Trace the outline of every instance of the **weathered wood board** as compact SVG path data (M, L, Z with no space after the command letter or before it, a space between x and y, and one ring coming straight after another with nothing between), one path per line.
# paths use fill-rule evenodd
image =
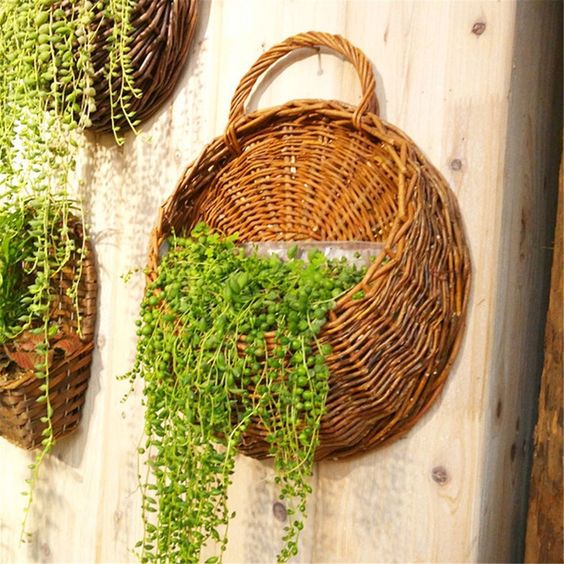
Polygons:
M561 165L556 229L554 239L554 249L551 279L550 301L545 334L545 355L539 402L539 413L535 429L533 463L531 478L526 538L525 562L564 562L564 470L563 466L564 456L563 406L564 342L564 285L563 276L564 254L564 170Z
M242 75L265 48L297 32L315 30L340 33L364 50L375 66L382 117L406 131L444 174L459 198L472 254L474 276L467 330L462 349L443 396L415 430L398 443L355 459L319 464L314 477L314 491L300 555L302 562L353 562L510 561L521 558L531 431L542 360L542 338L554 185L560 153L558 78L562 5L557 2L447 2L340 0L218 0L203 2L191 60L173 101L145 126L143 134L118 149L108 137L88 137L81 165L85 180L83 189L95 240L100 282L97 346L82 430L59 444L44 466L31 517L32 541L21 546L18 541L29 455L0 440L0 562L133 562L130 550L140 536L140 501L137 486L137 446L142 435L143 415L138 392L125 403L120 402L128 386L115 378L130 368L135 348L135 317L144 282L139 273L126 285L120 276L144 263L149 234L161 202L170 194L180 174L205 144L224 130L231 95ZM274 562L284 524L274 516L275 489L269 465L240 457L229 503L238 514L231 526L226 562ZM264 107L293 98L334 98L355 103L359 97L359 85L351 67L340 59L324 53L297 62L259 91L251 103Z

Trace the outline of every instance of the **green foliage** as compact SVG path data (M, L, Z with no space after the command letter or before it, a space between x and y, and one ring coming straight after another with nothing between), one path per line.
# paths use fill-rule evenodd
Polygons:
M2 236L0 243L0 344L12 339L22 331L27 320L26 316L27 310L26 303L30 296L26 279L25 264L30 264L33 258L32 253L33 247L30 247L30 239L25 230L27 220L24 208L5 208L0 211L0 224L2 228Z
M144 380L145 425L146 443L140 453L148 456L148 479L142 480L144 537L138 544L142 561L198 562L201 550L209 541L219 543L220 552L225 551L230 516L227 505L227 492L234 468L235 454L250 424L263 426L273 460L281 497L292 504L288 511L290 518L279 559L284 562L297 553L299 535L303 525L321 418L325 410L329 372L325 361L332 349L316 340L336 300L361 280L366 271L348 264L345 259L330 261L319 251L311 251L307 261L296 258L296 249L290 249L288 260L246 254L236 243L236 237L222 237L200 224L188 238L170 238L170 249L161 262L155 281L148 285L138 322L138 351L131 377Z
M36 252L37 239L34 235L38 228L45 229L46 246L49 250L50 257L45 261L53 279L68 260L66 254L75 251L76 242L68 237L68 226L64 225L65 217L56 213L62 211L53 205L46 210L51 214L44 218L39 218L32 200L22 200L19 206L7 206L0 209L0 225L2 229L0 236L0 344L4 344L18 336L25 330L38 327L46 319L53 292L53 284L43 284L42 277L47 269L39 271L38 262L45 259L42 252ZM74 287L69 290L69 295L77 291Z
M116 140L120 144L124 142L121 135L119 121L124 118L130 129L134 131L139 122L134 120L134 116L131 110L131 99L141 97L142 93L135 85L133 79L133 70L129 54L131 50L131 41L134 31L130 21L130 16L136 5L136 0L105 0L97 2L100 9L103 3L104 17L113 22L110 33L106 40L108 55L108 61L105 73L107 77L112 77L111 86L109 90L112 127Z

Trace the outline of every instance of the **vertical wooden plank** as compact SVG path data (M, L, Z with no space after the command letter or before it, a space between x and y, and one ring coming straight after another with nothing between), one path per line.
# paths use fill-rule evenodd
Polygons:
M522 560L532 437L543 357L543 335L549 283L550 259L561 147L562 99L562 6L560 2L517 2L505 152L500 230L494 297L497 303L493 320L492 351L484 436L484 473L481 486L480 545L478 556L483 561Z
M245 2L246 8L242 10L240 2L224 1L223 19L225 28L222 37L226 38L226 50L237 53L236 59L229 58L227 64L229 76L223 75L221 81L225 86L218 99L228 101L217 123L217 134L221 134L226 126L229 102L239 81L243 75L265 49L293 34L312 29L340 32L347 4L338 0L294 0L281 2L274 0ZM229 542L225 556L225 562L273 562L280 547L285 521L277 506L277 493L271 464L239 456L229 498L230 506L238 515L229 526ZM343 61L333 56L325 54L298 61L272 80L265 81L265 89L260 87L250 101L250 108L269 107L295 98L340 97ZM308 523L300 544L300 560L307 562L313 560L312 526ZM315 512L315 497L311 498L309 506L310 516ZM356 83L357 97L350 100L358 99L359 89Z

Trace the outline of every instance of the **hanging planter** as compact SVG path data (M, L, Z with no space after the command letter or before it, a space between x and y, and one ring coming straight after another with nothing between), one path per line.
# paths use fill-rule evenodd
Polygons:
M93 22L102 7L114 23L106 51L110 63L103 71L119 79L124 86L112 99L112 108L121 108L128 121L135 117L128 104L131 96L132 70L129 58L131 4L129 0L72 1L42 0L20 0L0 4L0 435L25 449L34 449L34 461L31 465L22 533L25 529L41 464L57 440L75 430L79 423L85 398L92 356L96 301L96 275L81 202L76 164L83 139L82 132L91 125L91 116L96 110L94 82L99 79L93 64L95 37Z
M111 19L106 16L105 8L96 11L92 26L96 33L93 44L92 64L94 68L95 110L91 115L91 130L98 132L112 132L128 126L128 115L134 116L135 122L144 121L154 115L172 93L183 71L194 32L197 18L197 0L136 0L131 14L128 41L130 73L128 88L132 91L125 110L115 103L123 86L122 73L107 73L110 65L119 69L120 61L111 59L107 48L115 28ZM113 76L111 91L108 76Z
M52 297L50 307L51 327L57 327L48 339L48 369L49 375L48 400L40 401L45 395L45 379L37 377L37 365L43 364L43 354L36 348L42 345L44 337L41 325L36 323L17 337L5 343L0 351L0 435L22 448L33 449L41 446L45 436L45 431L51 424L53 441L72 433L79 425L86 394L92 357L96 306L96 276L90 244L84 240L81 223L72 218L70 226L71 236L77 250L69 259L66 266L53 278L51 286ZM75 296L67 292L79 279ZM48 408L53 414L50 421L46 418ZM77 256L84 248L84 259Z
M242 79L234 95L225 135L212 142L189 168L163 210L152 240L150 268L156 270L159 247L172 231L187 232L200 221L226 234L238 233L241 241L309 240L374 241L385 245L359 286L367 295L362 301L351 301L349 294L340 299L321 336L335 351L328 361L332 377L326 414L322 422L317 459L350 455L398 438L413 426L441 392L461 341L469 288L470 264L457 203L445 180L404 133L378 117L373 70L362 52L340 37L315 32L296 35L264 53ZM290 52L302 48L328 47L352 62L362 82L362 99L356 108L337 101L297 100L275 108L245 114L244 106L257 80L265 71ZM240 449L251 456L264 457L269 453L258 426L253 426Z
M143 304L137 361L131 376L145 378L147 445L156 482L147 483L144 490L145 539L139 543L143 558L199 558L199 548L212 538L225 550L226 537L217 531L228 522L226 491L233 468L232 450L258 458L272 457L283 497L294 503L279 559L286 560L297 553L297 539L303 526L313 460L351 456L396 439L413 427L440 394L460 344L469 290L470 263L457 201L440 174L402 131L378 118L373 69L363 53L340 36L311 32L291 37L263 54L242 79L233 98L225 135L214 140L188 169L162 210L152 237L149 257L147 294ZM297 49L328 47L353 64L362 82L362 98L357 108L337 101L298 100L270 109L247 113L244 107L258 79L280 59ZM377 247L366 268L354 269L345 261L331 263L315 251L308 253L310 263L297 258L301 247L311 241ZM292 241L287 264L245 255L248 244L260 244ZM203 511L197 501L202 494L216 509ZM149 517L158 512L156 525ZM201 471L201 481L192 480Z

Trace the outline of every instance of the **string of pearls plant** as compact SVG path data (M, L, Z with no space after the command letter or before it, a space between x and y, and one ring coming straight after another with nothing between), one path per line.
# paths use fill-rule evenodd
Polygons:
M49 396L50 377L49 342L58 329L57 322L51 317L57 275L72 259L77 261L75 278L68 292L77 307L77 289L81 274L81 263L85 250L72 234L69 224L73 218L84 221L81 203L71 193L71 187L77 183L76 166L83 130L91 125L90 116L95 110L96 82L102 77L110 78L121 77L119 90L111 92L112 113L129 115L128 100L139 93L134 90L128 55L131 32L130 13L136 3L129 0L3 0L0 4L0 345L22 336L26 332L39 336L35 351L40 359L35 366L35 376L42 380L43 395L37 400L45 405L43 440L31 469L23 533L41 463L54 444L52 420L53 412ZM109 62L104 69L94 70L92 59L97 30L93 23L101 11L107 21L113 22L111 34L105 45ZM122 141L116 130L116 140Z
M235 236L223 237L201 223L188 238L172 237L155 279L148 285L139 320L137 357L130 379L141 378L144 384L145 426L146 442L139 453L147 457L147 475L140 478L143 501L144 538L137 545L142 562L198 562L203 547L217 542L220 554L207 559L207 564L219 562L227 544L227 530L231 516L226 502L238 448L250 424L262 426L269 445L281 498L289 502L289 519L278 560L286 561L298 553L298 538L303 527L321 419L325 411L329 372L326 361L332 347L318 342L318 336L334 303L364 277L366 270L342 259L329 260L318 250L309 251L308 261L296 257L297 246L291 246L286 260L246 253ZM353 299L364 297L361 291Z

